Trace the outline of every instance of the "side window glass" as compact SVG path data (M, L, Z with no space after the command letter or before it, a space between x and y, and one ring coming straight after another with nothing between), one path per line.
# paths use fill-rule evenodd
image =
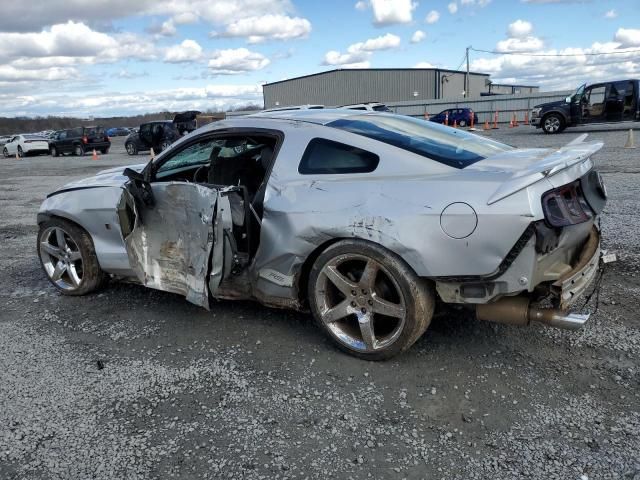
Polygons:
M589 96L589 105L594 106L600 104L604 102L606 87L604 86L598 86L600 87L595 87L590 91Z
M213 148L216 143L214 139L207 139L191 145L179 151L161 165L157 172L157 174L187 167L192 167L205 165L209 164L211 155ZM158 179L162 177L162 175L158 175Z
M379 157L372 153L353 146L320 138L315 138L310 141L304 153L298 169L299 173L304 174L336 174L359 173L366 173L374 171L377 167L379 162Z

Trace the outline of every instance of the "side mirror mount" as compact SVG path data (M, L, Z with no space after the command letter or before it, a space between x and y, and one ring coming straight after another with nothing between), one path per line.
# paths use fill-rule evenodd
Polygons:
M144 182L145 180L144 175L141 173L134 170L130 168L125 168L125 169L122 174L131 180Z

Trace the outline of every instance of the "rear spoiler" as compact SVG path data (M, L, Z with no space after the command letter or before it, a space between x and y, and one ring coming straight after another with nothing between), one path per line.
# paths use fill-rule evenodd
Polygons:
M539 161L525 168L516 174L509 180L502 184L492 195L486 203L490 205L511 195L545 178L550 177L564 170L589 159L591 156L602 148L604 144L600 141L584 142L588 134L585 133Z

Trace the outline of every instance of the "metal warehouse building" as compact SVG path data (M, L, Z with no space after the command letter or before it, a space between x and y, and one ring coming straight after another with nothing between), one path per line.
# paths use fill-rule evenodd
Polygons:
M405 69L338 69L294 78L263 85L264 107L269 108L308 104L317 104L332 106L375 101L390 102L414 100L426 100L460 96L465 89L465 72L432 68L425 69L407 68ZM538 87L491 84L488 74L469 72L470 96L476 97L482 95L508 93L526 93L537 91Z

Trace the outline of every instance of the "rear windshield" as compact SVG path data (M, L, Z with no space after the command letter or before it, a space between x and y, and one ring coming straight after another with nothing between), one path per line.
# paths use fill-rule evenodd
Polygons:
M23 135L24 138L28 140L45 140L42 136L38 135L30 134L26 135Z
M329 126L357 134L386 143L436 161L452 167L461 169L485 158L514 148L507 145L460 130L440 125L436 123L399 115L375 114L365 114L337 120L327 124Z
M374 111L388 112L392 112L391 108L390 110L386 105L377 105L372 107Z
M84 135L87 136L99 136L104 135L104 128L99 126L95 127L85 127L84 130Z

